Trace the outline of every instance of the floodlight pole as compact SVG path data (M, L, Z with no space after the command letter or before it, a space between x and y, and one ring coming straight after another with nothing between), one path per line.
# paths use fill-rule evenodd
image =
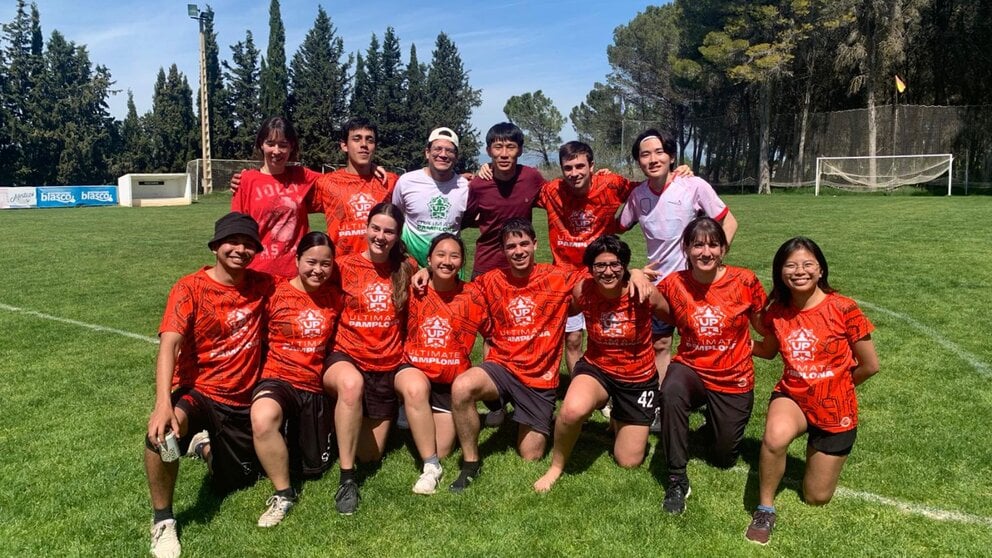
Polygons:
M201 138L203 166L203 178L202 185L204 194L212 193L211 143L209 113L209 97L207 89L205 24L211 17L209 12L200 12L197 4L188 4L188 13L191 19L197 20L199 24L199 66L200 100Z

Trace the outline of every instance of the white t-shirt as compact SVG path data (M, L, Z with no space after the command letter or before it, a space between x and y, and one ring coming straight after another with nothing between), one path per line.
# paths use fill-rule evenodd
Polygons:
M427 169L419 169L400 176L393 192L392 203L401 209L406 219L402 237L410 252L421 266L426 266L427 253L431 240L443 231L457 234L460 230L462 218L467 206L468 192L468 180L457 174L447 181L438 182L433 179Z
M718 196L710 184L698 177L677 177L659 195L652 191L647 181L643 182L632 191L623 208L620 217L620 225L625 231L639 222L646 241L646 248L649 262L660 262L659 272L662 278L671 272L686 269L686 261L681 248L681 236L686 226L700 212L719 221L730 211Z

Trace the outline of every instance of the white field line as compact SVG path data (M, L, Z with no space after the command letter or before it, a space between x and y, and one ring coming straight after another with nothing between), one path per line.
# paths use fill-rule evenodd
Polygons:
M933 341L964 360L983 376L992 376L992 367L982 361L975 355L965 350L942 335L935 329L907 315L861 300L857 300L858 304L864 307L898 319L930 337Z
M992 518L968 513L942 509L907 501L892 498L869 492L850 489L838 485L834 495L844 498L861 500L894 508L904 513L919 516L938 521L977 525L983 527L992 528ZM782 483L795 487L802 486L802 481L785 477ZM751 473L748 468L738 465L731 470L757 476L757 472Z
M31 310L0 303L0 309L16 313L24 314L38 318L81 327L94 331L111 333L146 342L156 344L160 343L157 338L142 335L126 331L88 323L66 318L59 317Z

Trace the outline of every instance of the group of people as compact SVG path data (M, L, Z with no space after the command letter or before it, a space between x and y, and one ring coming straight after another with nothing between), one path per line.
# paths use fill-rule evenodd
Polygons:
M261 528L278 525L298 500L292 478L325 473L336 450L340 477L334 505L343 516L357 512L361 500L355 466L381 459L402 405L422 468L411 490L418 494L434 494L444 474L440 461L460 446L463 463L449 490L465 491L481 474L479 402L498 415L511 404L517 428L516 450L524 460L541 460L553 439L549 470L532 484L538 493L550 490L563 473L584 421L609 404L615 463L632 469L644 462L651 422L657 419L668 472L663 509L682 514L691 491L687 473L690 412L705 406L704 434L716 465L735 464L754 402L754 357L771 358L781 352L786 371L772 393L760 456L759 504L745 533L748 540L766 544L775 523L774 495L783 475L788 445L808 432L804 498L813 505L829 501L855 437L858 411L853 388L879 370L868 321L853 302L830 289L825 258L813 240L796 236L774 255L770 296L752 271L723 263L738 221L708 183L674 167L675 143L670 135L650 128L634 139L631 152L647 179L639 184L595 168L591 147L570 141L559 150L562 177L546 182L536 169L519 164L524 135L516 125L501 122L490 129L485 142L492 162L471 179L455 173L460 138L448 127L431 131L425 149L426 167L397 176L374 165L377 131L372 123L357 118L344 125L339 141L348 165L324 176L296 165L300 142L289 120L277 116L264 121L255 142L263 167L240 173L229 213L218 220L209 243L217 261L179 280L170 292L159 332L155 406L147 427L145 462L153 506L152 554L177 557L181 551L171 504L179 467L168 439L178 438L178 452L205 460L218 487L226 490L255 481L259 464L275 489L257 523ZM534 261L538 238L530 219L534 206L547 210L552 265ZM643 269L631 267L631 249L618 235L640 223L649 258ZM479 227L470 282L463 269L468 253L459 231ZM572 379L555 418L562 355ZM310 212L324 213L328 232L309 232ZM479 334L486 341L482 362L471 362L472 347ZM673 358L670 350L674 330L681 340Z

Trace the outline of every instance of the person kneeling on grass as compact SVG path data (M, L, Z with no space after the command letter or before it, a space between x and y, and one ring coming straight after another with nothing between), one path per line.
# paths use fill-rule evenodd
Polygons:
M279 524L296 502L297 493L291 485L290 470L291 456L295 473L311 476L318 476L329 468L333 427L333 405L323 389L321 378L327 345L335 328L340 311L341 291L329 281L334 272L334 245L324 232L311 232L303 236L296 251L298 274L293 279L280 281L266 306L267 351L260 382L255 389L251 407L252 429L255 451L276 492L267 501L268 508L258 520L258 527L271 527Z
M774 256L772 269L773 287L763 322L769 334L753 348L754 355L769 359L780 353L784 364L783 376L774 388L769 405L759 459L759 504L745 533L746 539L759 544L767 544L775 524L774 497L784 474L787 450L792 441L808 433L802 497L808 505L824 505L830 501L836 489L840 473L856 439L859 410L854 388L879 371L879 362L871 336L874 328L854 301L835 292L828 284L828 265L819 246L809 238L795 237L782 245Z
M655 416L658 399L658 378L651 335L651 316L661 308L661 294L652 288L647 305L627 293L631 252L627 244L614 235L606 235L594 240L585 250L583 261L591 274L573 289L571 312L582 312L588 329L588 348L575 366L571 383L566 394L555 425L551 465L546 473L533 484L536 492L548 492L561 475L584 423L594 410L603 407L610 398L613 402L611 417L615 422L614 458L620 467L633 468L640 466L644 460L650 426ZM668 318L668 314L658 314L663 318Z
M584 276L553 265L535 263L536 235L530 222L519 217L505 221L502 231L503 252L511 267L489 271L477 279L488 309L491 322L490 350L481 366L471 368L456 379L452 386L452 404L456 430L463 454L463 464L459 477L449 486L452 492L462 492L477 477L481 468L478 443L480 426L476 405L478 401L497 402L500 408L511 402L515 409L513 420L518 423L517 451L523 459L535 461L542 457L551 431L563 346L564 326L573 289ZM642 272L636 271L637 296L646 297L654 288Z
M270 275L247 269L254 256L261 248L257 223L248 215L232 212L216 221L214 237L207 244L216 256L216 263L180 279L171 290L159 330L160 344L156 367L156 401L148 422L144 459L153 510L153 525L151 531L151 553L158 558L178 557L181 551L172 506L178 470L178 452L187 447L187 453L203 458L210 469L214 486L223 491L249 484L257 478L249 415L251 393L259 377L262 348L261 338L263 307L274 289Z

